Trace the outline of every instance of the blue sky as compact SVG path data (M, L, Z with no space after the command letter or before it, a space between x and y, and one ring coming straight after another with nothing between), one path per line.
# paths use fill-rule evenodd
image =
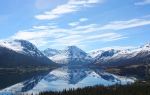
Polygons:
M144 44L150 42L150 0L0 0L0 40L9 39L21 39L28 40L34 44L41 49L44 49L48 47L51 48L61 49L67 46L74 45L78 46L84 50L89 51L94 49L105 48L130 48Z

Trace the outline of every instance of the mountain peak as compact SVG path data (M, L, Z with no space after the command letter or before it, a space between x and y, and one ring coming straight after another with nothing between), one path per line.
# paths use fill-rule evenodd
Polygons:
M64 50L70 53L74 53L75 54L81 52L85 54L86 56L86 53L81 49L76 46L67 46Z
M33 56L43 56L43 55L37 48L37 47L28 41L24 40L16 39L11 40L13 39L10 39L6 40L1 40L0 43L0 47L8 48L9 49L19 53L26 54Z
M150 51L150 43L148 43L146 44L141 46L135 49L137 51L141 51L142 50L146 51Z
M143 46L143 47L150 48L150 43L148 43Z
M17 51L18 52L23 50L23 46L22 48L21 43L17 42L17 40L0 40L0 46L6 48L10 49L11 50Z
M72 49L80 49L76 46L67 46L66 48L67 50Z
M67 46L65 49L61 50L56 50L56 51L51 49L47 51L45 50L44 54L49 58L55 62L57 63L64 64L73 64L88 63L86 64L90 63L91 59L90 61L90 58L87 53L82 50L76 46Z

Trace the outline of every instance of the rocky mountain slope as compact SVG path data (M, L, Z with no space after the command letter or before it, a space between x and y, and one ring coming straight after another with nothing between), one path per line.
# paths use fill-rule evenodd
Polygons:
M132 64L145 63L145 64L150 62L150 44L145 44L147 45L144 45L140 47L132 49L118 50L113 49L107 50L106 51L102 50L95 51L89 54L92 56L94 55L95 56L94 59L96 61L92 62L95 64L108 65L121 65Z
M66 47L64 50L60 50L48 49L44 50L44 54L50 59L57 63L62 64L77 65L84 64L88 64L92 62L92 58L90 56L89 57L87 53L75 46L70 46Z
M53 62L49 59L39 50L38 50L36 46L29 42L24 40L6 40L4 41L0 41L0 65L1 69L3 67L24 67L37 66L50 65L54 65L54 62Z

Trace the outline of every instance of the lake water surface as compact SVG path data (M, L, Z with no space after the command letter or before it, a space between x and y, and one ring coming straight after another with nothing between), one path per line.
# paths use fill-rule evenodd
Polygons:
M12 94L29 93L38 93L44 91L61 91L65 89L69 89L72 88L76 89L77 88L81 88L89 86L101 85L108 86L116 84L129 84L134 82L135 80L134 78L130 78L116 75L105 72L100 69L82 68L65 67L61 67L61 68L54 69L50 71L34 73L32 74L20 75L20 77L16 76L8 75L6 75L10 77L7 77L7 79L5 75L5 79L1 77L0 79L1 85L5 84L3 85L5 86L0 86L1 88L0 94Z

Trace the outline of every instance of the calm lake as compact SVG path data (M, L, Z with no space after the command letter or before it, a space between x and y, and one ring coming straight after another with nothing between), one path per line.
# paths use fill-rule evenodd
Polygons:
M89 86L101 85L108 86L118 84L123 84L121 85L133 83L135 80L134 78L130 78L116 75L105 72L103 70L99 69L84 68L70 67L62 67L60 68L55 69L48 71L37 72L31 73L19 74L19 71L16 75L16 73L2 74L0 77L0 85L1 91L0 89L0 94L4 94L10 95L24 93L33 93L35 94L44 91L61 91L65 89L67 90L71 88L77 89L75 88L81 88Z

